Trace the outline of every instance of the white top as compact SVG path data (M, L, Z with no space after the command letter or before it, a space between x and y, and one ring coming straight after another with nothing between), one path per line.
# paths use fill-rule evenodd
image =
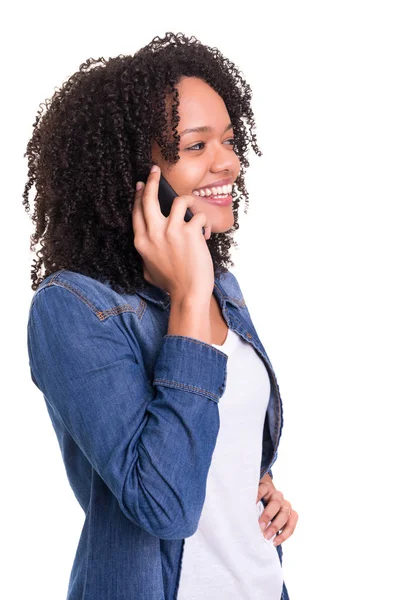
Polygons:
M227 337L222 346L212 345L228 355L226 388L219 402L220 427L207 479L206 494L198 528L192 536L185 539L177 600L280 600L283 586L283 574L277 550L272 544L275 536L270 540L265 539L259 527L258 519L264 508L261 500L256 504L261 459L263 426L270 395L270 383L267 369L262 359L252 345L229 328Z

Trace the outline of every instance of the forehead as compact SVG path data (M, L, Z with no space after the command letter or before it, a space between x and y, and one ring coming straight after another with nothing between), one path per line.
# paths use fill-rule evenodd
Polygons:
M180 118L179 129L181 131L190 126L201 126L206 125L217 128L224 126L229 122L229 116L224 102L220 95L210 86L202 80L196 77L185 77L177 85L179 96L179 114Z

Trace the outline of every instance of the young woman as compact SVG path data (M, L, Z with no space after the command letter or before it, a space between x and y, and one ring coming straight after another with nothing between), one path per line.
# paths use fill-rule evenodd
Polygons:
M28 354L33 383L42 391L60 446L69 482L86 515L68 585L68 600L198 600L211 599L276 600L288 598L282 574L282 544L293 532L299 516L272 482L271 466L276 459L283 424L281 399L274 370L255 329L237 280L228 269L240 199L248 199L244 179L249 143L259 155L250 103L251 91L235 66L218 51L184 35L168 33L131 56L87 61L57 92L38 116L27 149L30 176L24 192L25 209L29 209L28 192L34 183L37 190L32 218L37 226L30 245L41 244L32 271L33 296L28 321ZM177 193L169 217L163 216L158 199L160 171ZM183 220L188 207L194 215L189 222Z

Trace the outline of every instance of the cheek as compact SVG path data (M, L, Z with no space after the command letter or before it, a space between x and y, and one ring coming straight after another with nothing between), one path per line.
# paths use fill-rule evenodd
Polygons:
M204 179L204 168L198 163L194 164L194 162L185 161L181 159L169 176L167 174L166 177L177 193L181 195L186 194L191 194L193 189Z

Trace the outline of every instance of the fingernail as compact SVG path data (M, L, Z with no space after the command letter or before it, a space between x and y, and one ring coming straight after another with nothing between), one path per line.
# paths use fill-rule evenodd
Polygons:
M268 539L268 540L272 538L274 534L273 533L272 531L268 531L265 535L265 538Z
M266 527L266 523L263 521L260 523L260 527L261 531L264 531Z
M140 181L139 180L136 184L136 190L138 191L144 187L144 183Z
M151 169L151 173L154 173L158 171L159 169L160 168L156 165L153 165Z

